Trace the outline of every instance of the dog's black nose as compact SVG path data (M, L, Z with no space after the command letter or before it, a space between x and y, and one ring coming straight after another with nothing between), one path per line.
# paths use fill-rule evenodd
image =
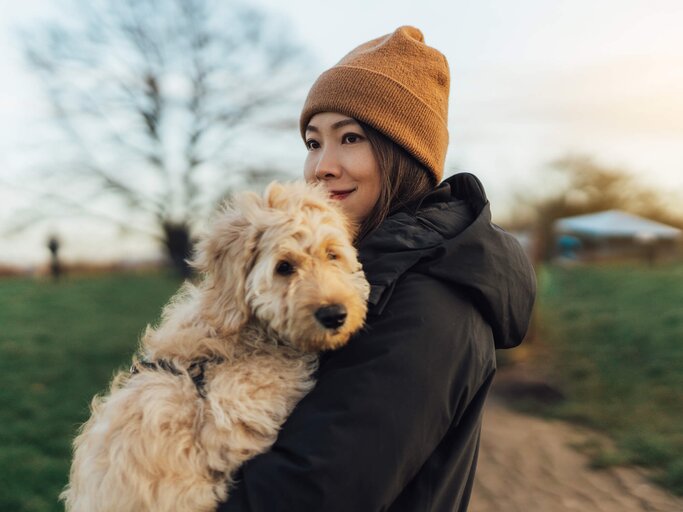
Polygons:
M321 325L329 329L335 329L343 325L347 316L346 308L341 305L335 304L319 308L315 313L315 316Z

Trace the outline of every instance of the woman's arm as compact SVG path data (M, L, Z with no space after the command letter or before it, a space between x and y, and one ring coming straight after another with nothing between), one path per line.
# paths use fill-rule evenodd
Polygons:
M283 427L273 448L245 464L227 503L218 507L221 512L338 511L373 511L389 506L418 471L453 422L457 422L480 387L495 370L491 330L467 299L430 277L409 273L400 280L381 316L369 316L366 329L343 348L327 356L322 364L317 385L297 406Z

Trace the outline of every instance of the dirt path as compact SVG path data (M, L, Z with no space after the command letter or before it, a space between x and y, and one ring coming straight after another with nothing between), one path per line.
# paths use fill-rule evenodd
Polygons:
M587 440L589 433L564 422L546 420L517 413L505 407L495 394L489 401L484 418L478 473L469 512L567 512L572 511L595 512L683 512L683 499L674 497L647 481L639 471L631 468L620 468L605 470L590 470L587 457L570 446Z

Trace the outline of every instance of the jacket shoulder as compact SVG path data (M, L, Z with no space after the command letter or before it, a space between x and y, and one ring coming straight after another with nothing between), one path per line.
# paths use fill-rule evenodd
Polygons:
M399 277L378 306L369 310L368 327L369 341L380 336L385 330L392 331L395 335L393 342L413 345L416 357L423 349L432 348L443 351L445 365L450 360L463 358L463 351L471 352L468 358L477 362L482 371L481 378L495 368L495 355L493 334L490 326L473 302L466 289L417 271L409 270Z

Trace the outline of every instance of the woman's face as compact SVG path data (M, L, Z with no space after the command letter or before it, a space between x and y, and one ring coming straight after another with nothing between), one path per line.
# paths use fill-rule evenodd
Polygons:
M367 217L379 198L381 187L380 170L370 143L358 122L352 118L338 113L326 112L314 115L307 126L305 135L308 154L304 166L304 178L309 182L322 181L332 198L339 201L344 211L354 220L359 223Z

